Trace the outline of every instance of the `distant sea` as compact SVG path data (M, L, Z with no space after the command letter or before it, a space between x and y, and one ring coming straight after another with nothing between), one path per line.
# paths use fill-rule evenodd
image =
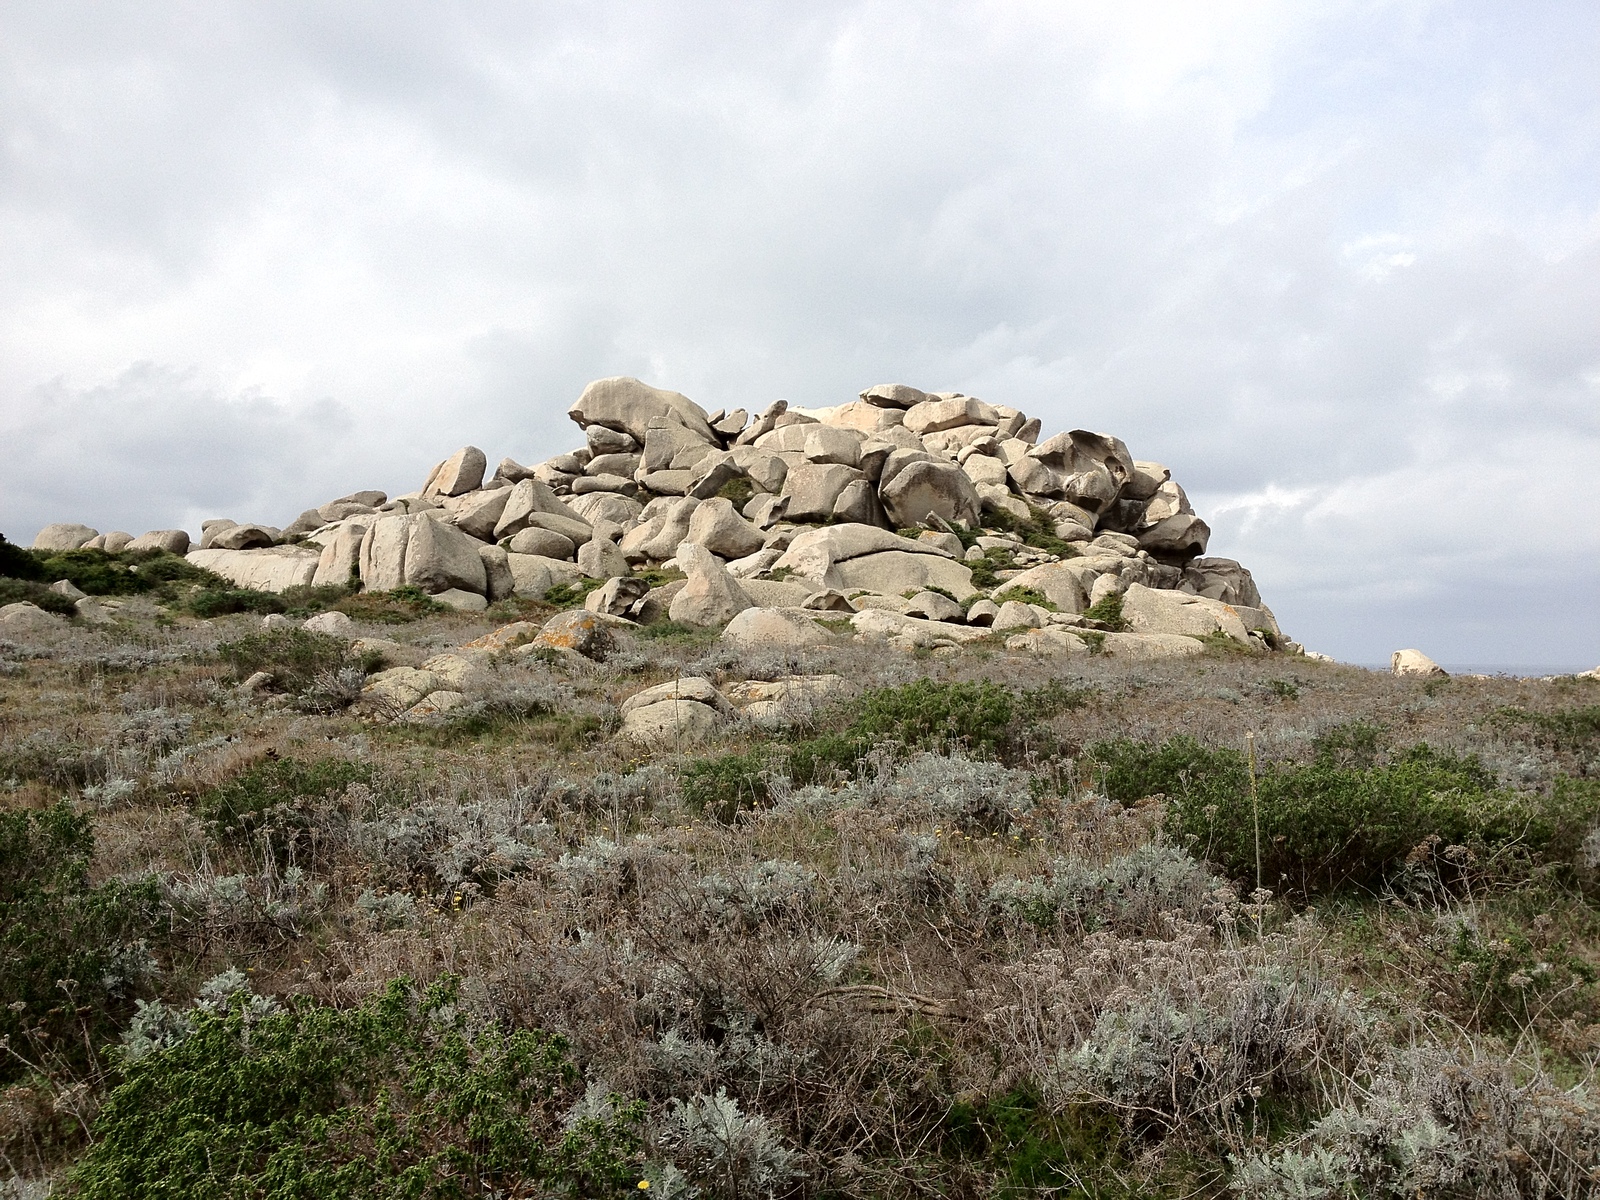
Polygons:
M1495 676L1522 677L1540 677L1578 674L1593 669L1597 663L1555 665L1533 664L1468 664L1447 662L1439 664L1452 675L1481 674ZM1374 670L1388 671L1390 667L1389 661L1379 663L1354 663Z

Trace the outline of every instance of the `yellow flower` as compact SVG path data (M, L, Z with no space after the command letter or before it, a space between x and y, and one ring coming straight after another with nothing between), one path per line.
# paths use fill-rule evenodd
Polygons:
M638 1190L648 1190L651 1186L648 1179L641 1179L637 1185Z

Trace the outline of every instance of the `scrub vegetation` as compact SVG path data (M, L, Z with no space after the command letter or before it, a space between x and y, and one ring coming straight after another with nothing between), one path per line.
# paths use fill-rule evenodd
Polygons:
M325 597L386 648L262 624L251 605L201 618L193 598L217 587L105 555L90 566L8 567L19 594L51 578L162 603L0 641L0 1187L13 1197L757 1197L1579 1197L1600 1195L1600 684L1592 680L1404 679L1313 661L1221 652L1161 663L1028 657L990 646L922 657L851 643L741 657L700 632L667 625L619 637L605 662L494 656L456 708L420 725L365 722L351 705L374 666L415 664L494 628L492 616L439 612L412 597ZM733 722L717 741L648 752L618 736L618 705L640 688L692 675L726 683L830 672L850 686L783 725Z

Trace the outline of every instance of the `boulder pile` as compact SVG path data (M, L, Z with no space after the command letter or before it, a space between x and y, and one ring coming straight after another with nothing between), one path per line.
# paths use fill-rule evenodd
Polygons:
M35 544L47 548L160 546L246 587L272 591L357 580L368 591L413 586L458 609L477 610L510 595L539 599L553 588L590 588L586 607L603 618L723 626L728 641L750 647L823 641L844 629L911 647L957 646L1004 631L1013 649L1152 657L1200 652L1206 639L1225 638L1247 648L1292 650L1241 564L1205 555L1210 531L1166 466L1136 459L1115 436L1078 429L1044 437L1039 418L957 393L926 393L903 384L875 385L838 408L801 410L780 401L760 412L707 412L686 397L627 377L591 382L568 414L585 434L585 445L530 467L505 458L491 471L483 451L466 446L433 468L418 490L399 497L360 491L307 510L287 526L207 520L197 547L180 531L102 535L82 525L50 525Z

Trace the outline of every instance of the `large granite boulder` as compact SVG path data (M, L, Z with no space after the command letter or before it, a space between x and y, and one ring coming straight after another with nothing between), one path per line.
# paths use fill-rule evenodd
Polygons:
M627 433L642 447L652 418L665 417L688 429L709 445L717 445L718 439L708 422L706 412L686 397L678 393L655 388L630 377L615 377L591 382L569 411L569 417L586 430L592 424Z
M319 552L292 546L282 546L250 550L214 549L191 551L185 560L225 578L240 588L279 593L294 587L312 584L320 558Z
M55 523L47 525L38 532L32 544L32 549L48 551L65 551L77 549L98 536L98 531L85 525L72 523Z
M670 619L680 623L705 627L723 625L740 612L753 606L749 597L710 551L692 542L685 542L678 548L677 563L687 576L687 581L672 599L669 611Z

